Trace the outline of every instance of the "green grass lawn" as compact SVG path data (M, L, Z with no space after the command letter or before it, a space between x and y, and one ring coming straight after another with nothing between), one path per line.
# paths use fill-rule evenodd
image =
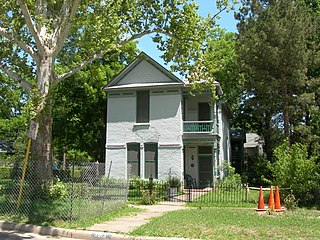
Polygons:
M118 218L124 216L136 215L137 213L142 211L141 209L130 207L126 205L124 205L124 206L102 214L93 216L87 218L83 218L80 220L69 223L65 221L59 221L55 222L55 226L64 228L79 229L83 229L87 227L93 226L94 224L101 223L113 220Z
M29 203L22 201L20 209L17 209L17 200L11 197L7 199L4 195L0 195L0 220L12 221L19 223L28 223L43 226L52 226L68 228L79 228L81 229L95 224L112 220L119 217L135 214L142 210L135 208L129 207L122 201L107 201L87 199L73 199L72 204L69 198L54 200L46 199L48 200L35 200Z
M289 211L282 213L271 213L269 216L268 212L257 212L252 209L242 208L235 208L227 207L219 208L213 207L211 208L196 208L168 213L161 217L152 219L149 223L140 227L131 233L132 235L151 236L179 237L205 239L297 239L320 239L320 211L300 209L296 211Z
M27 223L45 226L51 226L73 228L83 228L98 223L106 221L125 215L135 214L139 209L127 207L125 200L126 189L113 188L101 191L101 188L82 183L73 183L75 184L65 183L68 189L72 188L70 196L54 199L44 193L42 198L30 200L31 196L28 185L26 183L21 201L20 208L17 207L17 194L20 186L11 180L0 180L0 220L4 220L22 223Z

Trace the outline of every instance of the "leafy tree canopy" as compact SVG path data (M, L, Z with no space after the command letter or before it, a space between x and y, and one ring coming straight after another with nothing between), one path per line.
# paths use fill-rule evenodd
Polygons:
M59 0L55 1L45 0L9 0L0 5L0 42L1 46L0 59L0 70L8 76L27 91L33 91L34 116L39 124L39 129L37 139L33 141L33 147L32 151L34 158L44 164L37 164L39 174L44 179L50 178L50 174L52 127L52 106L50 93L53 87L82 69L93 61L102 57L106 60L118 55L126 44L145 35L151 34L159 49L163 51L163 57L166 62L173 61L175 69L183 73L198 71L200 80L202 72L198 66L204 50L207 34L215 31L215 17L202 18L197 12L198 7L193 0L101 0L94 1L88 0ZM222 9L228 5L228 1L218 1L217 5Z
M243 1L243 6L237 16L239 32L237 50L241 64L240 68L245 76L245 89L241 103L242 113L247 116L241 126L246 126L248 118L255 124L250 126L265 138L265 150L270 160L273 148L278 145L281 140L288 137L290 142L301 141L306 138L305 133L315 130L310 122L318 121L317 113L320 107L316 99L319 88L319 78L318 65L312 64L319 61L319 41L314 33L319 32L318 17L305 4L288 0L264 1L254 0L252 1ZM305 131L300 130L305 127Z

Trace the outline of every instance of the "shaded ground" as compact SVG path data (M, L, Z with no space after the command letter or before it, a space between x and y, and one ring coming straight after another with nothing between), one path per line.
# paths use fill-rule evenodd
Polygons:
M0 234L0 239L3 240L29 240L27 239L33 240L31 239L38 240L46 240L50 239L63 240L72 240L73 239L68 238L63 238L46 236L42 236L37 234L31 233L25 233L10 231L1 231ZM74 239L73 240L78 240L76 239L72 238Z

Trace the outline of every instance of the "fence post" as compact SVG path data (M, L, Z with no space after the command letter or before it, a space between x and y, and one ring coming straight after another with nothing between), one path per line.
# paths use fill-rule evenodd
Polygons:
M71 180L71 198L70 205L71 203L70 210L70 223L72 223L73 213L73 206L74 190L74 161L72 161L72 168L71 177L72 175Z
M245 202L248 202L248 200L249 188L248 183L244 186L246 187L245 196Z
M150 195L152 195L153 189L153 180L152 176L150 176L149 181L149 191Z

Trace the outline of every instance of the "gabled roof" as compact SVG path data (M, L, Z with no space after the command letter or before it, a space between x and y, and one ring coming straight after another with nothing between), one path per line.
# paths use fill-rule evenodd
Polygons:
M157 62L145 53L143 52L132 62L123 70L111 81L104 87L104 90L120 89L131 88L154 87L159 86L176 86L181 85L182 87L185 83L171 73Z

